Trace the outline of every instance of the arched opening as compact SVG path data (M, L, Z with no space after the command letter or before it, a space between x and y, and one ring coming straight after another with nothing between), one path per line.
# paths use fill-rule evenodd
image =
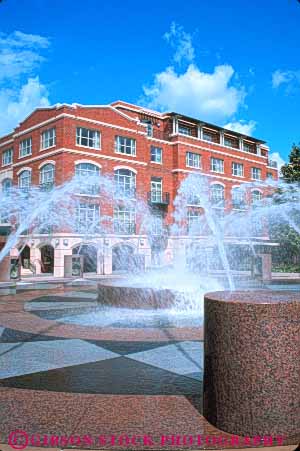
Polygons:
M7 178L2 181L2 190L3 194L4 194L8 195L12 187L13 183L11 179Z
M76 164L75 169L75 173L76 177L80 183L80 194L93 195L98 195L100 192L100 171L99 167L91 163L85 162Z
M115 271L124 271L129 272L133 269L134 259L134 248L131 246L124 244L119 244L115 246L114 246L112 250L112 270Z
M40 170L40 184L41 188L46 190L52 188L54 184L55 174L55 167L52 163L48 163L43 166Z
M83 272L86 273L97 273L97 248L94 246L90 244L82 244L84 245L79 245L74 248L73 247L72 254L75 255L81 255L84 257L83 262Z
M53 246L49 245L46 245L40 248L41 256L41 272L44 273L53 273L54 271L54 250Z
M20 255L21 257L21 264L23 268L28 269L29 269L30 265L30 248L27 244L22 250Z
M30 189L31 183L31 171L27 170L23 170L19 175L19 188L26 191Z

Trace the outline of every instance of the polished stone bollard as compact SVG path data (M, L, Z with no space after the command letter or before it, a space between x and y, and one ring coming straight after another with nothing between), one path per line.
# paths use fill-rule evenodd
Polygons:
M207 420L219 429L234 434L245 436L282 435L286 437L300 436L300 292L259 291L209 292L205 297L205 324L204 328L205 340L204 399L203 413Z

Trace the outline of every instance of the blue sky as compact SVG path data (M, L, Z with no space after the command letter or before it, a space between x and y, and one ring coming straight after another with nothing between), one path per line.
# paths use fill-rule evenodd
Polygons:
M300 65L299 46L300 1L296 0L232 1L166 0L150 2L132 0L103 2L94 0L77 1L71 0L3 0L0 4L0 134L8 132L35 107L60 102L94 104L101 104L120 99L163 110L174 110L251 134L268 142L276 157L277 151L286 161L292 142L300 142Z

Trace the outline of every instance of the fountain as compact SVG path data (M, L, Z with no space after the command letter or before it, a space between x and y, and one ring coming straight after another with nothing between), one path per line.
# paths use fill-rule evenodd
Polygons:
M199 175L190 175L182 182L175 200L174 221L169 230L168 240L172 239L173 262L139 274L120 275L115 279L97 281L97 290L94 301L88 305L73 306L65 311L65 306L51 314L61 323L102 328L118 323L121 327L160 328L202 327L203 323L204 294L213 291L221 291L226 294L206 294L205 307L205 414L212 423L223 429L233 433L259 434L268 433L298 433L299 429L292 417L292 410L281 402L272 403L274 415L266 420L268 397L276 397L276 385L266 390L263 378L273 377L263 371L258 374L253 371L253 364L260 368L260 359L248 359L250 352L267 360L274 352L276 356L270 363L278 381L285 377L285 370L279 366L299 333L299 296L283 293L254 291L265 287L270 282L271 266L270 249L278 244L269 237L269 225L280 220L299 233L299 227L294 218L300 211L300 190L295 186L291 197L291 186L280 182L280 194L272 195L278 187L273 181L246 183L235 193L233 209L224 214L224 195L216 189L212 198L207 177ZM113 224L120 231L116 218L94 215L83 224L80 215L70 214L70 211L77 211L81 201L77 194L96 186L102 197L111 202L115 195L114 183L110 178L97 176L84 179L74 179L46 193L34 188L27 192L12 189L1 201L0 214L13 224L13 229L0 253L0 262L7 257L12 249L19 253L41 228L53 227L59 230L78 231L79 224L83 245L98 237L102 251ZM141 232L153 244L161 241L163 228L158 233L155 224L156 219L148 205L137 199L135 203L137 216L142 217ZM291 383L284 386L287 397L293 396L299 401L299 381L293 377L300 369L294 348L293 358L289 360L288 372L293 371L293 375L287 377ZM26 308L44 318L49 314L28 301ZM241 416L240 409L241 391L247 392L248 407L244 402ZM263 387L254 398L257 404L264 400L256 409L251 399L257 386ZM278 330L284 332L290 346L285 347ZM130 208L133 200L123 195L122 202ZM270 195L263 199L257 194L264 190ZM238 368L236 361L232 360L232 352L241 363ZM157 245L156 252L163 254L164 248ZM279 321L286 321L290 329L285 328ZM252 208L245 208L252 196ZM255 417L264 418L265 427ZM236 289L252 290L242 293ZM283 421L276 423L281 414ZM265 339L269 347L264 348Z

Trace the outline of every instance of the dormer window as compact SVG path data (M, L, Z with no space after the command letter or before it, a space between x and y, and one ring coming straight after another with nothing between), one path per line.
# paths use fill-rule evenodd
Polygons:
M224 135L224 146L232 148L234 148L238 149L239 147L239 142L238 138L233 137Z
M190 127L185 126L181 124L179 124L178 127L178 133L182 135L192 136L190 135L192 135L192 131Z
M203 129L202 139L205 141L216 143L219 143L220 141L219 134L215 132L209 130Z
M246 142L244 140L243 145L243 150L250 153L256 154L257 152L256 145L254 143Z

